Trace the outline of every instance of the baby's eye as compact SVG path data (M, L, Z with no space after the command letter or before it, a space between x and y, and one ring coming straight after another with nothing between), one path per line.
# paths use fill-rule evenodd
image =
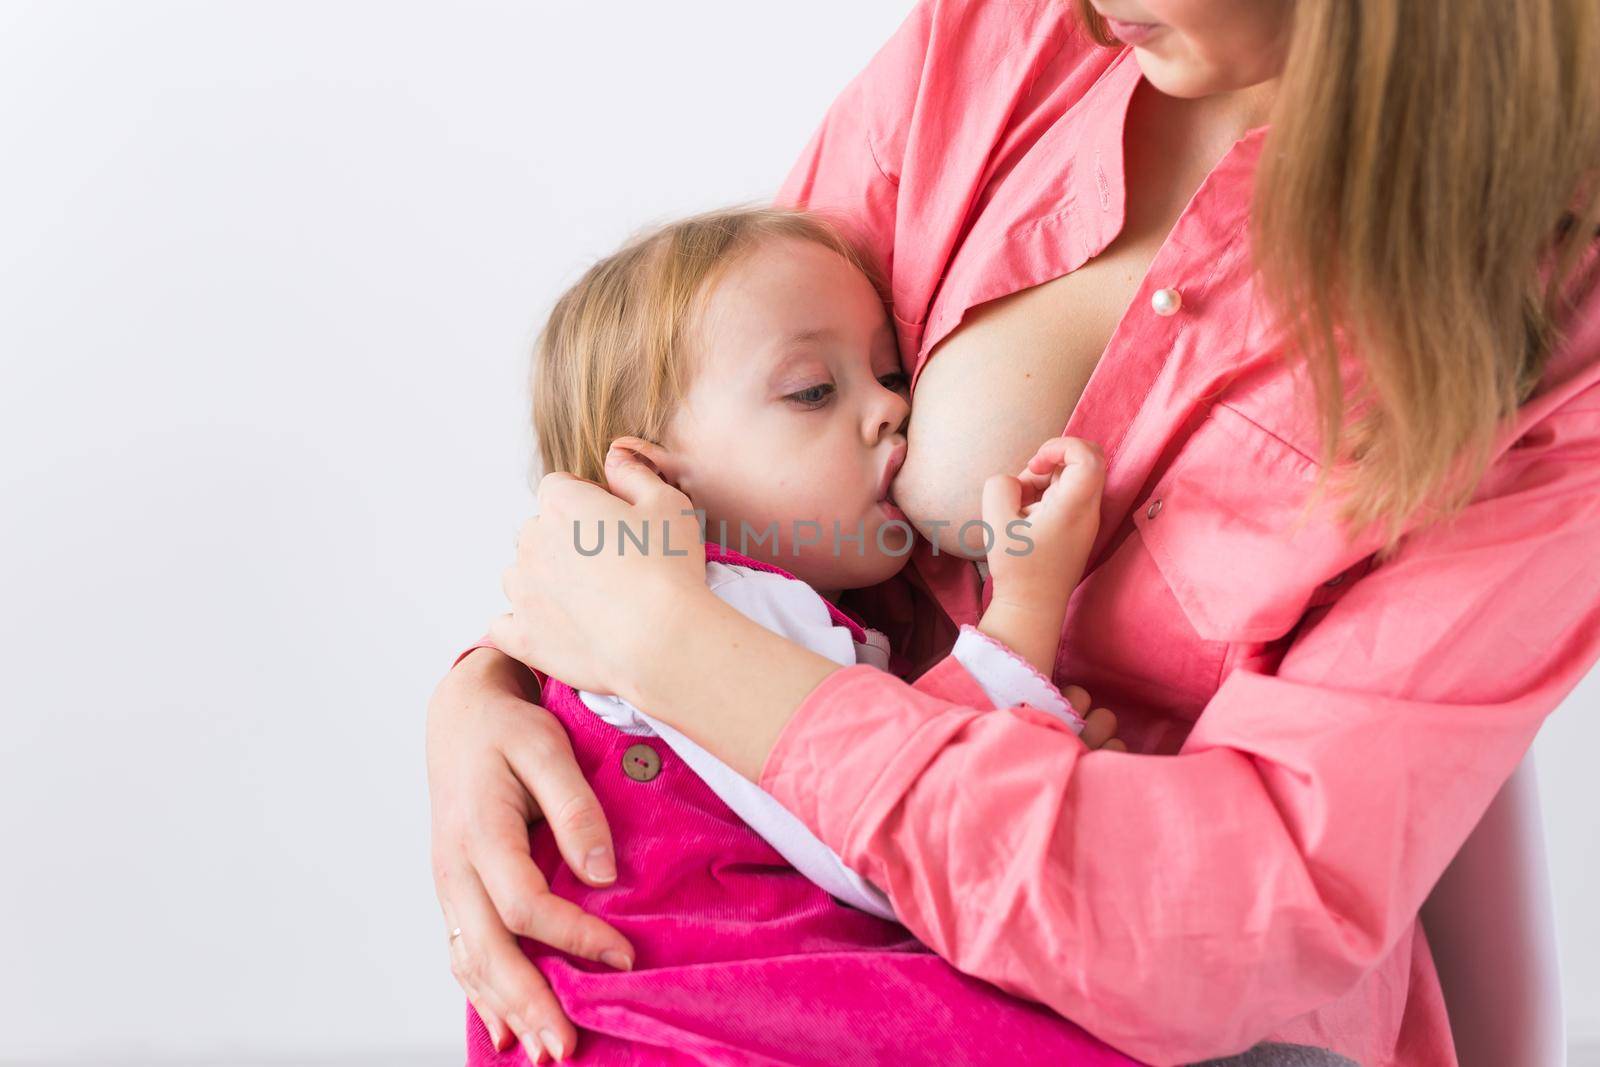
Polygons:
M892 391L899 391L903 389L909 389L910 381L909 375L903 372L895 372L878 378L879 382Z
M805 405L821 405L834 390L834 386L830 383L823 383L789 394L784 398Z

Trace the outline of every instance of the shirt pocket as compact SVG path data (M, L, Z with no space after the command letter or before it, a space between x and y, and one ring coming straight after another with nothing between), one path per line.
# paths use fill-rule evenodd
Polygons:
M1319 469L1316 463L1232 407L1218 403L1188 440L1148 495L1134 509L1133 522L1153 562L1193 629L1205 640L1237 644L1271 642L1290 632L1308 610L1341 596L1354 565L1370 554L1371 547L1349 542L1342 526L1335 522L1329 496L1301 521L1302 511Z

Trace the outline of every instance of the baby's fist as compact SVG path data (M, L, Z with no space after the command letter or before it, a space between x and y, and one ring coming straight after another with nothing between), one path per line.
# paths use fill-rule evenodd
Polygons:
M1105 460L1098 445L1082 439L1062 436L1048 440L1032 456L1018 476L994 475L986 481L983 490L983 516L993 533L995 547L988 555L996 595L1059 598L1063 605L1080 578L1098 528Z

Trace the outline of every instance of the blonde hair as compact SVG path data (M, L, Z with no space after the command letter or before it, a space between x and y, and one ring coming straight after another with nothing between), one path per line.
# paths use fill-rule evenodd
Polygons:
M1575 277L1600 217L1595 178L1600 162L1600 4L1593 0L1295 0L1286 61L1256 182L1251 239L1265 294L1280 314L1313 382L1322 453L1317 494L1331 481L1342 498L1340 516L1356 530L1380 523L1388 552L1421 508L1442 519L1464 507L1493 457L1503 422L1529 397L1557 341L1564 300L1592 279ZM1362 375L1348 390L1339 369L1341 350L1352 354ZM1113 43L1105 24L1080 0L1090 32L1102 43Z
M558 299L535 345L531 384L533 423L545 471L563 471L604 484L604 458L614 438L632 434L659 443L694 378L687 338L706 296L730 265L768 240L787 238L813 242L839 254L869 277L881 295L886 291L881 276L847 237L843 225L815 212L769 207L735 207L701 214L638 233L616 252L595 264Z

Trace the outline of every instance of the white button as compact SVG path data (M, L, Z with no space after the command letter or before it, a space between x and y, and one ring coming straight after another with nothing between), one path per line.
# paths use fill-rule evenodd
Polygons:
M1171 288L1164 288L1152 293L1151 304L1155 313L1163 317L1174 315L1181 308L1182 298L1178 290Z

